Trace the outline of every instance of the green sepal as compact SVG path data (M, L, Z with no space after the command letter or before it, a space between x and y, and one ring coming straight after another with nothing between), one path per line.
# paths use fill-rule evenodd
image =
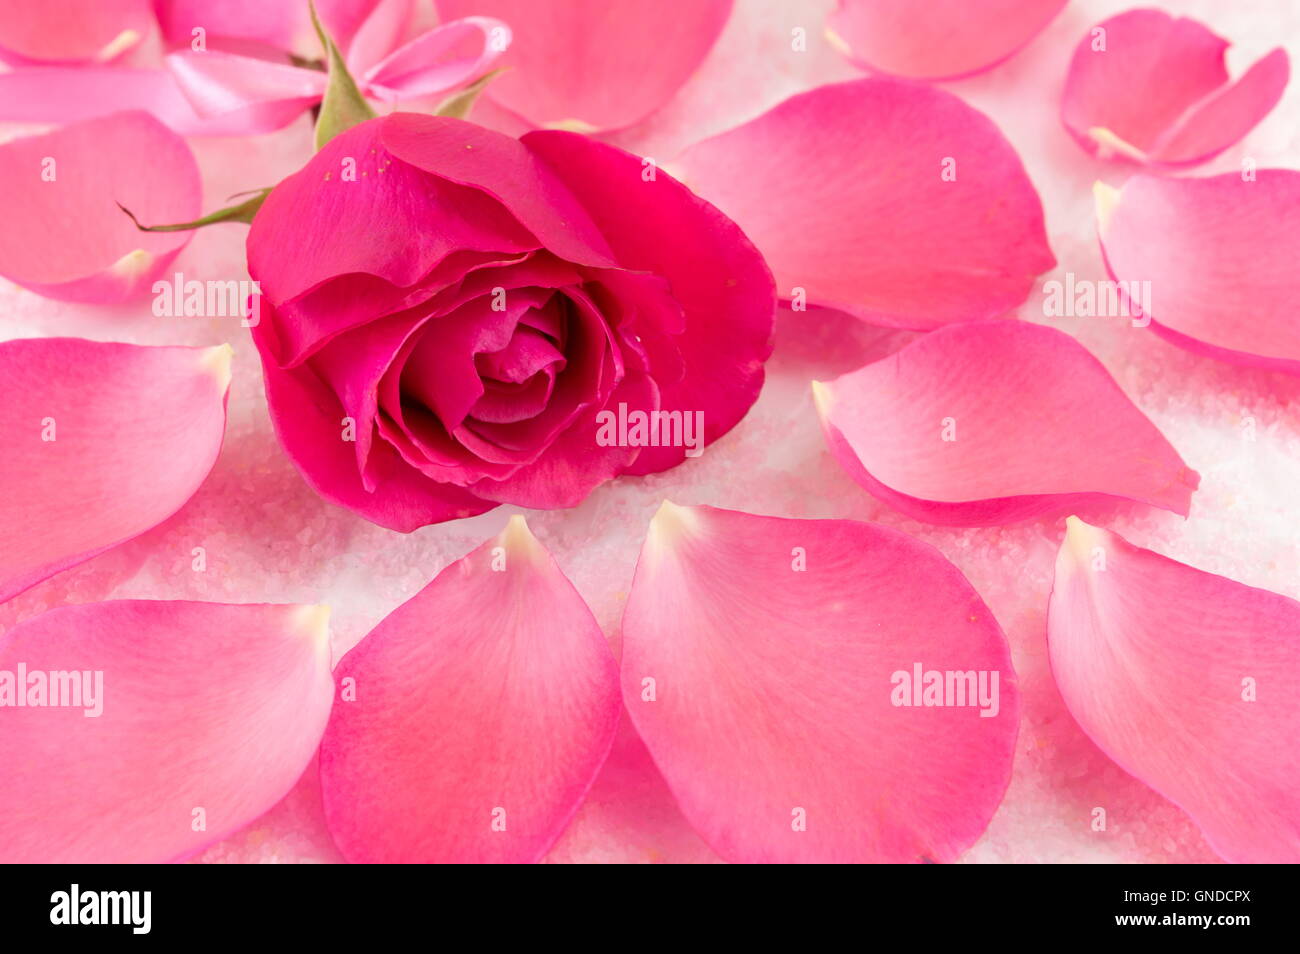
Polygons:
M309 3L311 19L326 54L328 78L326 91L320 106L315 129L314 145L317 152L337 134L377 116L363 97L355 81L348 71L343 58L334 41L328 36L320 22L313 3Z

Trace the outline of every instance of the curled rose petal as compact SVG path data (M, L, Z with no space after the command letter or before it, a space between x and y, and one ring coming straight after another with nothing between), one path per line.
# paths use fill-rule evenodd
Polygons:
M542 857L569 822L609 752L619 717L617 668L602 633L585 603L518 515L501 534L438 575L424 590L391 614L339 663L336 674L345 696L335 708L321 746L321 782L327 823L341 852L352 862L535 862Z
M58 62L110 61L137 44L153 31L153 13L147 0L0 0L0 59L18 65L33 61Z
M66 338L12 340L0 344L0 485L0 602L48 577L150 529L177 511L195 492L214 464L224 435L226 395L230 379L230 348L226 344L215 348L149 347Z
M794 96L755 120L691 147L673 165L674 171L692 189L734 219L767 258L782 298L839 308L872 323L926 330L951 322L1001 315L1025 300L1037 276L1056 264L1046 240L1041 202L1014 149L989 119L944 90L892 79L864 79L822 87Z
M1105 496L1131 499L1186 515L1200 478L1111 378L1103 365L1072 337L1049 327L1019 322L993 321L951 326L914 341L896 353L827 384L813 383L817 407L831 452L850 476L875 496L914 519L932 523L965 526L997 525L1072 508Z
M5 775L0 790L0 861L7 863L159 863L183 859L256 819L287 794L310 762L327 721L333 694L325 607L227 604L130 600L62 607L21 623L0 637L0 761Z
M444 20L479 15L499 18L511 26L515 40L501 63L511 68L490 86L486 95L537 125L572 128L584 131L621 128L634 124L665 104L705 58L729 17L733 0L623 0L612 4L604 0L436 0L437 11Z
M1236 172L1208 178L1173 178L1134 176L1119 190L1097 184L1098 234L1110 273L1125 289L1148 289L1150 328L1180 347L1226 361L1300 374L1300 316L1295 309L1300 290L1300 246L1295 227L1300 211L1300 171L1262 168L1249 181Z
M1236 863L1295 863L1300 861L1300 764L1295 747L1300 718L1300 602L1194 568L1133 545L1116 534L1071 518L1057 561L1048 617L1049 653L1055 681L1070 712L1089 737L1121 767L1187 811L1222 858Z
M512 38L510 28L504 22L484 17L470 17L448 23L422 34L382 59L364 74L363 81L368 92L390 103L403 99L437 95L455 89L484 74L510 45Z
M1192 165L1208 160L1240 140L1275 107L1289 79L1289 58L1280 47L1259 60L1233 84L1223 62L1228 43L1195 20L1174 17L1157 9L1140 9L1124 12L1097 25L1080 42L1070 63L1060 111L1064 125L1085 150L1104 159L1119 157L1141 164L1172 167Z
M129 209L141 223L188 222L199 215L201 188L197 163L183 139L146 112L127 112L73 124L43 135L17 139L0 145L0 208L5 209L6 227L0 231L0 275L43 296L72 301L103 303L123 301L145 293L192 236L192 232L140 232L119 206Z
M952 861L976 840L986 827L1009 782L1020 700L1007 644L998 623L961 573L930 546L884 526L841 520L792 520L665 503L650 525L623 620L622 687L627 710L688 820L716 852L734 862L883 862Z
M1013 55L1039 33L1065 6L1067 0L932 0L920 4L912 0L839 0L836 10L827 19L827 34L846 56L866 69L901 77L930 80L955 78L987 70Z

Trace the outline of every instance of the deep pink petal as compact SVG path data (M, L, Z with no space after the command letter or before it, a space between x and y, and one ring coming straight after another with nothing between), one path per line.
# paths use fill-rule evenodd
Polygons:
M494 81L486 95L538 125L570 125L586 130L620 128L635 123L661 107L696 70L716 41L731 11L732 0L554 0L436 0L437 11L446 20L475 14L503 19L513 30L515 40L502 62L512 69Z
M69 62L86 61L110 61L151 34L153 30L153 17L149 0L0 0L0 59L18 63L29 61Z
M1230 85L1223 58L1229 43L1195 20L1174 17L1155 8L1123 12L1097 25L1081 40L1070 63L1061 105L1062 122L1085 150L1102 158L1119 157L1142 164L1177 166L1201 163L1237 142L1273 109L1289 79L1289 60L1280 48L1257 62L1236 84ZM1104 31L1104 49L1098 48L1102 40L1096 31Z
M321 777L326 819L340 851L352 862L531 862L539 860L567 825L609 752L619 717L617 668L601 631L581 597L518 516L504 532L440 574L422 591L391 614L339 663L336 676L344 690L355 680L355 700L336 704L321 746Z
M581 420L559 434L537 459L501 479L486 478L473 485L472 490L480 497L537 509L554 509L576 506L601 484L631 470L631 466L646 449L616 445L602 446L596 439L598 431L595 422L596 406L587 406L582 411L591 423ZM655 410L660 397L652 379L638 372L623 379L612 392L606 406L617 407L621 402L634 409Z
M0 699L9 673L11 692L21 665L28 675L27 706L0 705L0 765L4 766L4 784L0 786L0 861L7 863L158 863L182 859L253 821L287 794L311 760L328 718L333 694L325 607L140 601L131 600L62 607L21 623L0 638ZM31 707L32 673L72 673L98 697L95 705L62 706Z
M735 427L755 400L764 380L763 364L771 353L776 304L772 278L762 257L734 222L660 169L652 181L643 181L643 161L618 149L573 133L539 130L522 139L531 152L543 158L590 211L621 266L658 276L684 314L670 319L681 324L671 341L678 373L672 378L656 379L664 412L702 413L706 445ZM640 474L660 471L683 461L683 447L648 447L640 455L629 472ZM620 296L636 294L624 277L611 276Z
M590 211L580 204L560 177L517 139L461 120L410 113L395 113L382 120L381 135L383 146L397 158L443 179L480 190L498 201L550 251L570 262L596 266L612 265L601 234L592 221Z
M1053 674L1065 703L1084 731L1121 767L1187 811L1222 858L1237 863L1300 863L1300 760L1296 749L1300 714L1300 602L1205 572L1134 546L1116 534L1072 518L1058 557L1048 617L1048 641Z
M375 523L405 533L429 524L478 514L496 507L453 485L433 481L406 465L388 443L375 441L366 462L373 489L362 483L355 446L346 436L359 437L360 422L354 419L349 432L347 413L339 399L308 365L285 371L270 357L274 349L265 341L274 322L269 303L263 302L262 320L252 329L262 361L265 387L272 422L283 447L307 481L323 497L356 512Z
M66 338L39 338L0 342L0 510L0 602L48 577L150 529L176 512L197 490L216 460L225 428L225 400L230 378L230 348L149 347Z
M299 171L276 186L259 211L247 238L249 273L260 281L263 295L278 306L337 276L360 272L400 286L412 285L451 253L470 250L515 253L537 248L536 241L495 201L478 191L425 173L392 153L380 138L388 120L378 119L358 125L334 138ZM358 234L370 235L368 242L355 241ZM284 256L284 248L294 248L294 256ZM384 229L373 229L374 222L385 222ZM432 121L435 117L411 117Z
M912 0L840 0L835 11L828 17L827 29L834 42L855 62L870 70L913 79L949 79L983 71L1010 57L1040 32L1066 5L1066 0L928 0L923 4Z
M1000 315L1024 301L1038 276L1056 263L1047 243L1040 200L1017 155L990 120L954 96L936 88L890 79L863 79L819 88L793 97L753 121L689 148L674 165L686 185L734 219L768 259L782 299L796 299L803 288L808 302L844 310L873 323L925 330L947 323Z
M449 314L440 316L426 325L403 368L401 394L408 399L418 399L448 427L459 425L475 402L483 393L483 386L475 359L478 355L501 350L509 344L518 321L518 311L530 307L517 296L505 310L493 310L487 300L478 299ZM379 384L377 375L371 391Z
M625 705L688 820L716 852L733 862L883 862L952 861L979 837L1000 802L1009 780L1018 722L1019 695L1006 641L996 620L961 573L930 546L884 526L841 520L792 520L665 503L650 526L623 619L622 685ZM925 672L967 673L984 682L988 704L916 706L896 674L911 677L917 665Z
M1157 429L1127 397L1099 362L1071 336L1051 328L1027 323L995 321L951 326L920 338L895 353L825 385L814 384L817 407L832 453L848 473L871 493L912 518L933 523L967 526L1003 524L1072 507L1100 495L1136 500L1186 516L1199 479Z
M7 224L0 232L0 275L47 298L103 303L127 300L145 293L192 236L192 232L141 233L118 206L119 202L147 224L190 221L199 215L201 188L197 164L184 140L147 113L129 112L77 123L40 136L17 139L0 146L0 203Z
M1300 316L1295 305L1300 295L1300 236L1295 225L1300 214L1300 171L1263 168L1248 182L1238 172L1207 178L1132 177L1120 191L1097 186L1099 234L1108 268L1119 282L1149 282L1151 328L1180 347L1223 360L1300 374Z

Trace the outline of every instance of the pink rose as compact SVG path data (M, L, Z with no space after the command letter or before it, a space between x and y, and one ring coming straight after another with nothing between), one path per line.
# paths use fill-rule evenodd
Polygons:
M651 163L575 133L537 130L517 140L460 120L401 113L363 123L336 138L269 195L248 236L249 269L262 290L261 319L253 334L263 360L269 405L280 439L309 482L323 495L389 528L408 531L429 523L477 514L502 503L541 508L574 506L598 485L620 474L646 474L671 468L733 427L756 399L770 351L776 292L762 257L735 224Z

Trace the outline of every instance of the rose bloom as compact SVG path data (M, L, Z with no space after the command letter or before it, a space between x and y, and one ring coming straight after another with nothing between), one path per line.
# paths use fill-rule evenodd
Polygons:
M304 168L275 187L254 220L247 243L250 274L261 285L260 319L252 331L262 359L269 406L281 442L314 489L384 527L408 531L430 523L481 513L503 502L537 508L571 507L612 477L660 472L699 452L692 426L702 420L705 445L733 428L756 399L771 346L776 291L764 260L734 223L650 162L575 133L537 130L517 139L457 119L399 113L360 124L331 140Z

